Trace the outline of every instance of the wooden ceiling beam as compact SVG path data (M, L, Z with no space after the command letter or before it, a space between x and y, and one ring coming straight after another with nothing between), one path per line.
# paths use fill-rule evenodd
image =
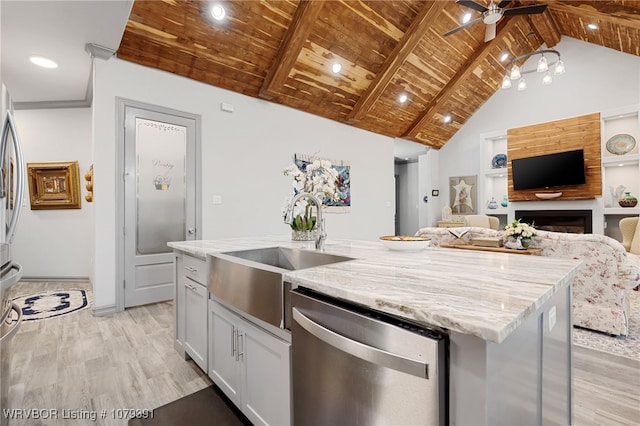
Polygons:
M585 1L567 4L569 3L550 2L548 7L555 11L576 15L581 17L599 20L613 24L640 30L640 1L636 6L626 5L627 6L612 4L609 2Z
M259 92L260 97L266 99L272 99L278 95L280 88L284 86L285 82L313 28L315 22L326 0L301 0L283 39L276 57L266 76L262 86Z
M413 139L419 135L421 129L425 127L435 114L465 82L465 81L486 58L494 51L494 47L499 44L504 36L516 28L519 19L516 17L512 17L502 26L498 30L494 39L487 43L483 43L465 63L452 79L446 85L431 101L427 106L422 114L415 120L402 137Z
M559 43L562 35L558 26L550 11L547 9L544 13L527 15L532 28L536 31L548 48L552 48Z
M387 58L381 69L376 75L354 106L351 112L347 118L348 123L356 122L363 118L370 111L401 67L409 55L413 52L428 29L433 25L440 13L446 7L446 2L436 1L426 7L425 5L413 21L404 35Z

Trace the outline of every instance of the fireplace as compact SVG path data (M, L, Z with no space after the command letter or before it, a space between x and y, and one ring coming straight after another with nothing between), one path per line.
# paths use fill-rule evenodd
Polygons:
M523 222L534 224L537 229L548 231L570 233L592 233L592 210L543 210L539 211L519 210L515 210L515 217Z

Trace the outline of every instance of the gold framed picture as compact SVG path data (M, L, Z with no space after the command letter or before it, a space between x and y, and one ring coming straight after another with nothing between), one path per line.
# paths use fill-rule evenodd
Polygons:
M81 208L80 190L79 181L79 168L77 160L70 162L57 162L27 163L28 177L31 207L32 210L49 209L77 209Z

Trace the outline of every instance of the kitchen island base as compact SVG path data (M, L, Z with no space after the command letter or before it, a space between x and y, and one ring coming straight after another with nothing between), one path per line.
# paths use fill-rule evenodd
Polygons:
M461 333L451 332L450 339L450 425L573 425L572 384L572 362L571 285L558 292L532 315L514 332L499 344Z

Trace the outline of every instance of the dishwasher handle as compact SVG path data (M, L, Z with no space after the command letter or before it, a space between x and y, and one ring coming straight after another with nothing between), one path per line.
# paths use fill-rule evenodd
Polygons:
M303 328L312 335L326 343L346 353L374 364L378 365L425 379L429 378L428 369L428 363L416 360L373 347L351 339L336 333L315 322L300 312L297 308L293 308L292 313L293 319Z

